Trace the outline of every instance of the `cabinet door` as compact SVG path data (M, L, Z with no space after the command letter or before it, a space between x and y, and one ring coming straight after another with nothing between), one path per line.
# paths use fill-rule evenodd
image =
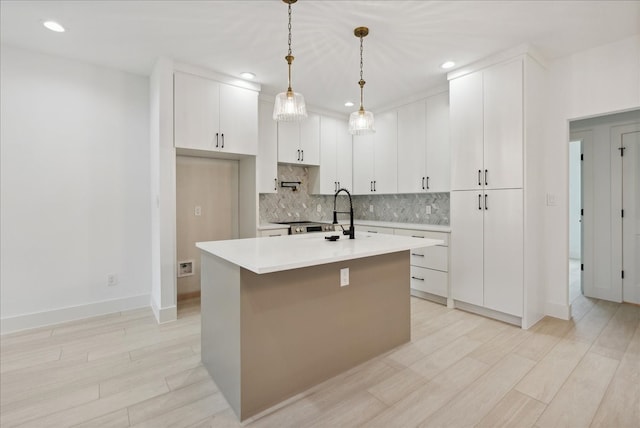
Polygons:
M515 61L489 68L484 73L484 168L487 172L484 178L486 188L490 189L511 188L522 188L523 182L523 69L522 60Z
M368 194L372 193L374 166L374 134L368 134L370 135L356 136L353 137L353 194Z
M451 190L472 190L482 188L478 176L478 171L483 169L483 89L482 72L477 72L454 79L450 81L450 122L451 144Z
M278 162L289 163L299 163L301 158L300 153L300 124L296 122L277 122L278 142Z
M305 165L320 165L320 115L310 113L307 118L300 123L300 135L301 163Z
M278 180L277 179L277 124L272 118L273 105L269 102L260 101L259 106L259 138L257 162L258 176L258 193L277 193Z
M258 151L258 93L252 90L246 89L224 84L220 84L220 149L225 152L250 155L256 155Z
M220 147L219 124L219 83L196 76L184 73L176 72L174 76L174 141L175 147L205 150L216 150Z
M504 190L489 190L485 192L486 200L484 207L484 304L487 308L521 317L523 312L523 191L519 189L506 189ZM452 224L452 229L456 231L456 226Z
M336 177L340 187L345 188L351 192L353 188L352 177L353 164L352 166L353 153L352 137L348 129L348 121L337 121L336 126L336 141L337 147L336 156Z
M449 269L451 285L451 294L453 299L481 306L483 305L483 218L482 191L452 191L450 195L451 229L451 244L450 265Z
M374 136L374 193L383 194L397 193L397 111L393 111L381 114L376 117L376 132Z
M428 185L426 190L430 192L450 192L450 162L449 115L449 94L446 92L426 99L426 174L428 178Z
M426 191L426 177L425 168L426 146L426 102L422 100L399 108L397 112L397 131L398 193L415 193Z
M334 194L337 190L337 167L336 163L337 157L337 139L336 141L337 120L332 118L323 116L320 120L320 166L315 172L312 168L309 173L310 175L310 182L313 181L313 193L329 195Z

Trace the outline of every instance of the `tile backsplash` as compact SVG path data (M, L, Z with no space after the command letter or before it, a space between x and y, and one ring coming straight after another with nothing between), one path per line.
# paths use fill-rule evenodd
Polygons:
M308 191L309 176L307 167L279 164L278 169L278 176L280 181L301 181L297 191L279 186L277 194L259 194L259 215L261 223L303 220L328 222L332 220L333 202L333 195L310 195ZM356 219L367 220L446 225L449 225L449 193L431 193L425 194L368 195L353 195L354 213ZM337 201L339 210L343 211L348 210L346 195L342 194ZM431 214L426 214L427 206L431 206Z

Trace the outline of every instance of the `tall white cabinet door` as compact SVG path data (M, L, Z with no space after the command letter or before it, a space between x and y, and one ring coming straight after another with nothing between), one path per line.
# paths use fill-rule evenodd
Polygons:
M353 188L354 194L369 194L373 192L374 168L374 134L368 134L370 135L356 136L353 137Z
M300 135L301 163L305 165L320 165L320 115L310 113L307 118L300 123Z
M428 178L428 185L426 190L430 192L450 192L450 146L449 123L449 92L445 92L426 99L426 174Z
M426 107L426 102L423 100L400 107L397 112L397 135L398 193L418 193L426 190L426 177L425 168L426 164L425 160L426 154L426 118L427 114Z
M484 73L484 168L487 174L483 178L487 189L518 188L523 188L523 60L518 60L488 68Z
M450 274L451 294L453 299L480 306L483 305L483 215L483 196L481 191L453 191L450 195L451 229L451 248L456 249L450 253Z
M176 147L206 150L216 150L216 141L220 146L219 125L219 91L220 83L185 73L175 72L174 77L174 143Z
M516 316L521 317L523 313L523 202L523 189L505 189L503 190L489 190L485 191L484 215L484 306L491 309Z
M220 126L219 130L220 134L220 149L227 152L250 155L257 155L258 127L258 93L255 91L223 84L220 84Z
M277 124L272 118L272 114L273 106L271 102L260 101L258 108L259 118L258 131L259 129L257 164L258 181L257 185L259 193L277 193L278 180L277 179Z
M289 163L299 163L300 157L300 124L296 122L278 122L277 125L278 138L277 136L278 146L278 162Z
M318 172L319 188L317 189L319 194L333 194L337 189L337 167L336 163L337 157L337 120L329 117L322 117L320 122L321 126L320 135L320 167Z
M374 136L375 145L374 150L374 192L381 194L397 193L397 111L390 111L376 116L376 132Z
M336 146L337 151L336 162L336 177L340 187L345 188L350 191L353 189L352 178L353 163L352 165L353 154L352 137L348 129L348 121L336 121Z
M451 190L469 190L478 189L482 187L478 178L478 171L483 169L483 85L482 72L477 72L457 78L450 81L450 119L451 141Z

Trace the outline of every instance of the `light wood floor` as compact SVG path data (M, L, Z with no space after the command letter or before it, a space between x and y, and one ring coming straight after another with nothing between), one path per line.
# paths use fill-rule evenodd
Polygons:
M330 427L497 426L638 427L640 419L640 307L592 300L579 296L574 303L574 320L570 322L547 318L528 331L418 299L412 299L412 342L336 377L288 401L284 406L244 425L255 427ZM150 310L136 310L1 337L1 426L60 427L71 426L94 427L162 426L185 427L231 427L240 425L200 362L200 330L199 301L191 301L180 307L178 322L157 326Z

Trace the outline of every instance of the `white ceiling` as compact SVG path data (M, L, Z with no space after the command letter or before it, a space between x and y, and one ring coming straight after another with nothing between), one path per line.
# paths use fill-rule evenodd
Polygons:
M549 60L640 33L640 1L353 1L299 0L293 7L293 88L304 95L309 105L346 113L354 108L343 107L345 100L358 100L359 42L352 32L356 26L369 26L370 34L364 41L365 106L370 109L403 99L446 82L446 72L438 66L450 58L463 66L499 51L525 43L532 44ZM274 94L286 89L287 7L281 0L225 1L22 1L0 0L1 43L89 62L148 76L156 57L165 56L234 76L243 71L254 71L265 93ZM57 20L69 30L64 34L51 33L40 24L47 19Z

